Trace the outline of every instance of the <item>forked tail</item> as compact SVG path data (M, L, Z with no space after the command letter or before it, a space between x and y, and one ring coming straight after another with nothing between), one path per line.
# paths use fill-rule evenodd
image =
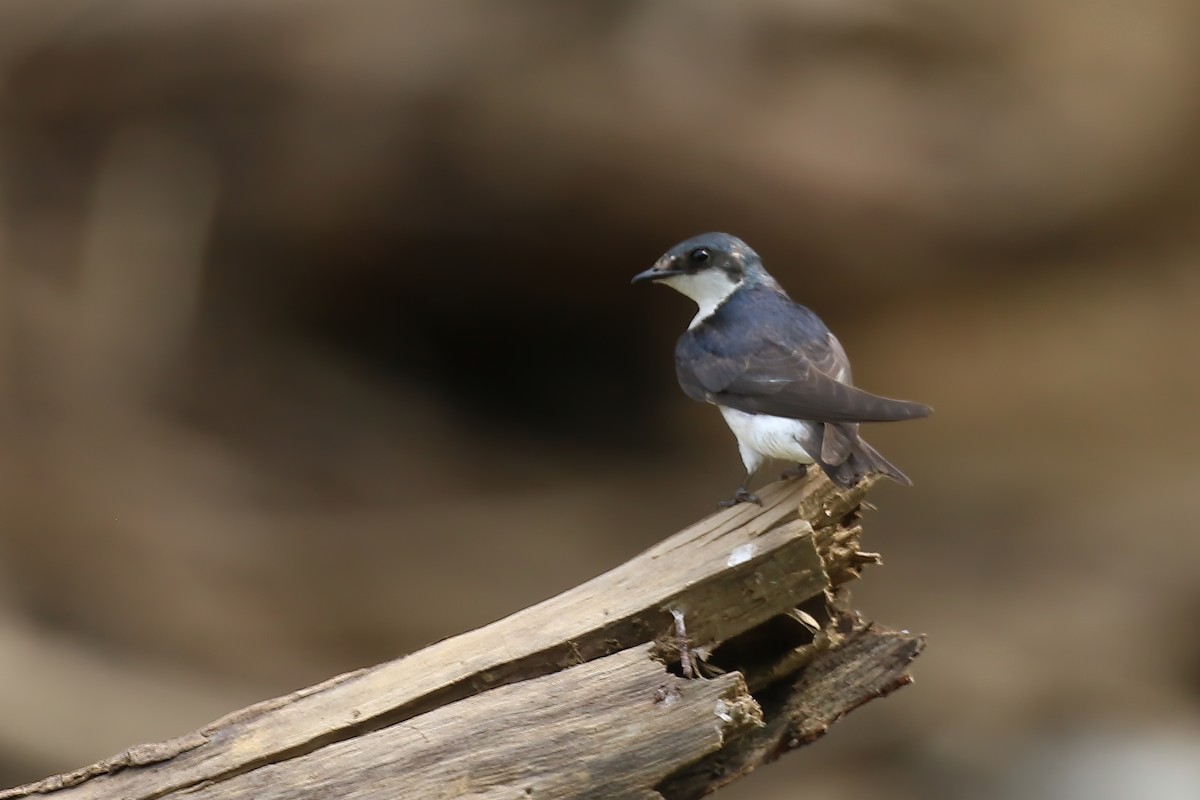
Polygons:
M860 437L856 437L847 458L838 464L828 464L821 461L821 467L833 482L844 488L852 487L868 475L874 473L882 474L904 486L911 486L912 482L902 471Z

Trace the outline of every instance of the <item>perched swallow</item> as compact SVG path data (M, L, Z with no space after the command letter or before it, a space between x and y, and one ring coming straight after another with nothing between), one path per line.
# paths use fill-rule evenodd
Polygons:
M850 363L840 343L813 311L794 302L765 269L758 254L737 237L723 233L707 233L682 242L665 253L652 268L634 276L633 283L651 282L665 284L696 301L700 310L677 342L675 358L678 381L690 399L716 404L735 437L748 475L733 497L721 505L761 501L747 490L750 480L768 458L796 462L800 475L810 463L818 463L832 481L843 487L853 486L869 473L880 473L904 485L912 485L908 477L859 436L859 423L906 420L930 415L930 406L871 394L852 386Z

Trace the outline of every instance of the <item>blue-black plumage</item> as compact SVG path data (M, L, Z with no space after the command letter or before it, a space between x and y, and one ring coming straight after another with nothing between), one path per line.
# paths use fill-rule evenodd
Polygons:
M676 370L681 387L690 398L717 405L736 438L748 476L729 503L758 500L748 489L749 480L767 459L773 458L801 464L818 463L831 479L843 487L852 486L869 473L881 473L907 486L912 481L859 436L858 423L907 420L929 415L933 409L923 404L877 396L852 386L849 361L840 343L813 311L794 302L764 267L756 252L735 236L711 232L685 241L672 248L650 269L635 276L634 282L664 283L697 301L699 311L676 345Z

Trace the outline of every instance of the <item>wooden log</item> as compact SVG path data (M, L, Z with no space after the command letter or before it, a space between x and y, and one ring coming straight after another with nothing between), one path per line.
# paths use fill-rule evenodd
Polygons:
M0 793L0 800L50 794L60 800L124 800L336 797L367 798L535 797L676 798L699 796L818 736L841 715L908 682L907 666L924 645L919 637L875 629L839 604L837 588L879 558L858 548L860 507L869 483L841 492L820 474L765 487L762 506L745 504L713 514L609 572L534 607L401 658L243 709L190 734L162 743L134 747L104 762ZM693 661L700 676L685 678Z

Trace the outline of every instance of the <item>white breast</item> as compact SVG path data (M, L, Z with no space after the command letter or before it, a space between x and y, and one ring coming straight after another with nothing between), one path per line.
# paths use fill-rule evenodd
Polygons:
M718 406L725 420L737 439L744 461L748 460L747 449L758 455L760 464L763 457L802 463L813 463L814 459L804 450L799 440L809 438L809 428L814 423L763 414L751 414L722 406Z

